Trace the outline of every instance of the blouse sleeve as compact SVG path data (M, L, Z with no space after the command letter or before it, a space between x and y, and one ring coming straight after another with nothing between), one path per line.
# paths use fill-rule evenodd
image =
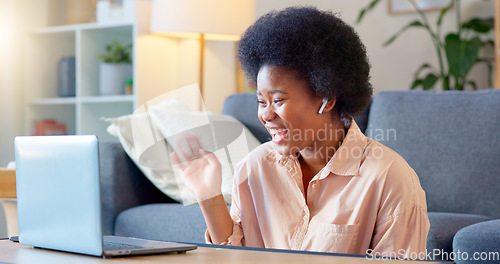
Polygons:
M376 226L376 235L372 238L373 250L375 252L389 253L394 252L396 256L403 258L425 258L426 242L427 234L429 227L429 223L426 210L418 206L414 206L414 207L390 220Z
M430 226L427 213L425 194L415 173L404 160L402 161L396 161L390 166L385 185L376 225L372 240L371 246L373 252L388 253L395 253L397 257L405 258L414 257L420 258L425 257L426 243L427 236Z

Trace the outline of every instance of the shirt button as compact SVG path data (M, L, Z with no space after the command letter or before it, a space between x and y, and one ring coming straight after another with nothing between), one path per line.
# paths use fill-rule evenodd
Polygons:
M318 183L316 182L315 181L312 185L312 188L317 188L318 187Z
M306 223L309 219L309 218L306 214L303 218L303 219Z

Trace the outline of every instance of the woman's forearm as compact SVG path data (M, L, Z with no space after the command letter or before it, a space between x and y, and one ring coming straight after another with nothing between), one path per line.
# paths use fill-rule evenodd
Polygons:
M204 216L208 229L213 244L220 244L227 241L227 239L231 236L233 228L233 222L230 215L225 201L222 195L219 195L212 198L200 201L199 202L200 207Z

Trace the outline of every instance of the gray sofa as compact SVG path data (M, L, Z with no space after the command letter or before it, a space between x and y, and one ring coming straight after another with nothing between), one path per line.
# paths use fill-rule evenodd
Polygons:
M466 252L471 258L475 252L500 252L500 164L500 90L484 90L472 92L455 92L403 91L378 93L364 113L354 119L367 136L374 138L402 155L419 175L422 187L426 191L429 216L431 226L427 243L433 258L451 259L441 253ZM119 142L100 142L104 233L160 240L203 243L206 227L198 205L185 206L176 203L155 188L142 174L127 156ZM237 117L262 142L269 140L267 132L257 119L257 102L254 94L236 94L226 99L223 113ZM470 262L455 260L461 263Z

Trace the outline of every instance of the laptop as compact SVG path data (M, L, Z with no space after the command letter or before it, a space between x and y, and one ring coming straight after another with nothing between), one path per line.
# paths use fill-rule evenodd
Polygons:
M147 240L127 237L109 236L103 236L102 232L98 146L98 138L94 135L73 135L71 136L19 136L15 138L15 150L19 243L26 245L41 248L105 257L153 254L173 252L183 253L198 248L194 245Z

